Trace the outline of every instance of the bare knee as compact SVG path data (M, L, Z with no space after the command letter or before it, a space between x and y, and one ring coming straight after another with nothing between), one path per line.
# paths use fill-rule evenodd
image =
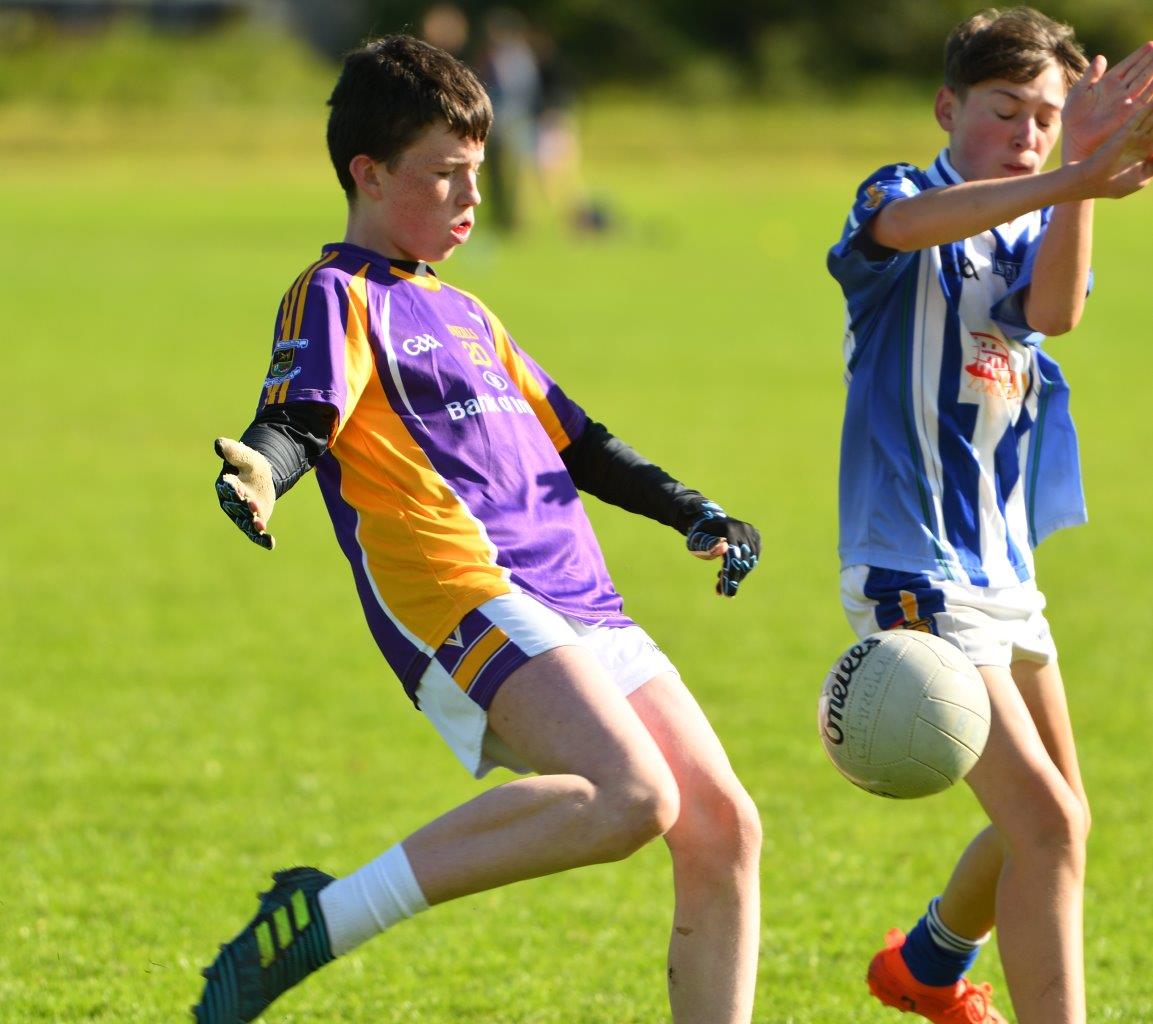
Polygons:
M1081 869L1084 863L1086 842L1090 824L1089 810L1086 802L1068 786L1056 785L1042 788L1014 820L1006 826L1000 826L1013 855L1031 860L1057 861Z
M709 870L725 872L755 867L759 861L763 835L759 812L751 797L734 776L682 792L680 816L667 838L675 856Z
M1060 792L1054 801L1055 807L1047 816L1048 826L1042 831L1047 845L1054 846L1062 850L1071 850L1083 857L1090 825L1087 804L1076 794L1070 790Z
M671 773L666 770L601 786L596 797L595 826L600 834L599 859L608 861L624 859L654 839L666 833L676 821L679 813L679 794Z
M1084 793L1080 793L1080 800L1083 817L1083 830L1084 838L1087 839L1092 827L1092 814L1090 805L1087 797Z

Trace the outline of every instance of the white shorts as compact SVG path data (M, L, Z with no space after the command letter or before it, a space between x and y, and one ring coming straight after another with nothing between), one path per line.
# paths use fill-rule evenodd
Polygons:
M1046 601L1033 579L1005 588L980 587L916 573L856 565L845 568L841 574L841 598L848 620L859 637L888 628L912 628L936 634L954 643L975 665L1009 666L1020 659L1042 664L1056 662L1057 652L1044 611Z
M658 674L677 671L668 658L640 626L613 627L588 624L555 612L524 593L514 592L490 600L469 613L435 656L421 677L416 693L416 703L470 773L479 779L499 765L521 773L532 771L487 726L487 711L499 686L514 671L531 658L559 646L578 645L590 650L609 674L620 692L626 696Z

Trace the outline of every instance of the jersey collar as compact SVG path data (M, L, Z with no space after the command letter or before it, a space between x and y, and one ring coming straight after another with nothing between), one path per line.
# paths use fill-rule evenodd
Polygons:
M941 149L941 151L927 173L937 186L944 186L960 184L966 180L953 166L950 159L948 147Z
M398 269L406 279L429 277L435 279L436 275L433 267L428 262L389 258L378 252L347 242L328 243L322 247L322 253L327 254L334 251L355 256L390 271Z
M992 229L1008 244L1012 245L1022 234L1034 229L1042 223L1037 212L1027 212L1008 222ZM947 146L940 153L927 172L934 184L941 187L963 183L967 180L957 172L950 160Z

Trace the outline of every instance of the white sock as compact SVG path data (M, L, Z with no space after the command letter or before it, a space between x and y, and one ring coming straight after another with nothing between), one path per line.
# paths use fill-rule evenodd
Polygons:
M983 936L976 939L970 939L959 935L944 924L940 917L938 907L941 897L936 897L930 902L926 916L926 922L931 940L939 947L947 951L959 954L967 954L988 942L992 933L987 933Z
M333 955L340 956L395 924L429 908L402 845L397 844L349 876L337 880L320 891L318 899L327 926Z

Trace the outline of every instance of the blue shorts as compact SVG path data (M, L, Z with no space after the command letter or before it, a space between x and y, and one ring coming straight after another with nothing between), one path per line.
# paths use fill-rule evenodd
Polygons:
M559 646L576 645L590 650L606 670L620 692L626 696L657 675L677 670L641 627L592 625L557 613L522 592L513 592L487 601L465 616L460 625L438 650L421 677L416 692L416 703L467 769L478 779L498 765L520 772L531 771L487 726L487 711L499 687L510 674L533 657Z
M954 643L976 665L1010 666L1014 661L1023 660L1044 664L1057 661L1057 653L1044 612L1045 598L1032 579L1011 587L979 587L925 574L856 565L841 570L841 599L850 624L859 637L891 628L910 628L934 633Z

